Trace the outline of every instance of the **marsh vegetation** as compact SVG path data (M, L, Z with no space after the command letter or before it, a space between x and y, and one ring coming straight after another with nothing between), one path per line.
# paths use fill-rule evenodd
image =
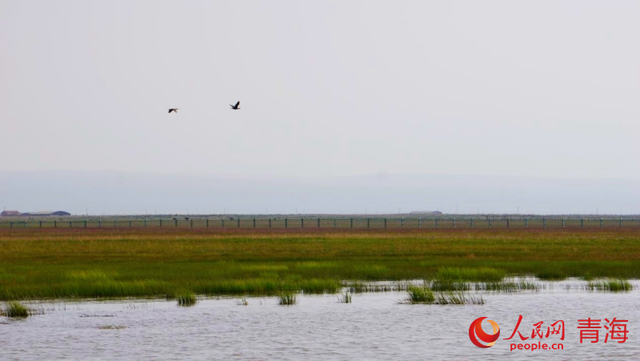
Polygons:
M514 275L528 275L550 280L578 277L618 279L640 278L640 231L628 229L501 230L463 229L435 230L335 230L241 230L135 229L9 229L0 232L0 300L79 298L158 297L177 294L185 288L194 295L251 295L276 296L285 293L323 294L341 292L346 285L350 292L407 290L403 280L427 280L431 289L437 292L484 290L491 291L511 291L535 289L535 283L504 281ZM608 283L604 286L594 284L593 289L616 290L618 285ZM395 281L376 285L375 281Z
M297 303L297 298L295 294L290 292L286 292L281 294L280 294L277 299L279 305L283 305L287 306L294 305Z
M26 307L20 303L14 301L12 302L8 302L0 313L5 316L11 318L25 318L31 316L31 311Z
M182 290L177 293L175 297L177 301L178 306L187 307L194 306L197 302L197 298L195 294L193 292L185 290Z
M434 292L427 284L420 286L414 285L409 287L407 291L408 295L407 302L413 304L425 304L448 305L482 304L484 304L484 300L481 295L460 291L440 291Z
M593 281L589 281L587 285L587 289L597 291L623 292L627 292L632 290L633 288L632 284L628 280L614 279L606 279L608 280Z

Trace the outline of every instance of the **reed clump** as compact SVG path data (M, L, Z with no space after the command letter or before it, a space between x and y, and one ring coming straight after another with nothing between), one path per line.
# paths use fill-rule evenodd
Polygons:
M425 286L409 286L407 290L409 297L409 302L413 304L420 303L432 304L435 300L435 296L432 290Z
M479 291L507 292L514 292L526 290L532 291L536 291L540 289L540 286L535 283L526 281L521 281L517 282L500 282L480 283L476 283L473 288L474 290Z
M627 292L633 290L633 285L629 281L620 279L608 279L601 281L590 281L587 285L587 289L597 291L623 292Z
M278 304L281 305L287 305L285 306L295 305L297 302L297 298L295 294L291 293L283 293L278 296Z
M178 306L187 307L194 306L197 302L197 298L195 294L193 292L184 290L179 292L174 296L176 297Z
M7 317L12 318L24 318L28 317L32 315L30 309L18 302L14 301L6 304L2 313Z
M422 286L409 286L407 291L408 293L408 303L415 304L427 304L450 305L483 304L484 304L484 300L481 295L471 295L461 291L433 292L426 284Z

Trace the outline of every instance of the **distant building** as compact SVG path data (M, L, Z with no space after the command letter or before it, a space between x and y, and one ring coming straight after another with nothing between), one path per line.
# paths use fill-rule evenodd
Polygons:
M2 217L8 217L19 216L20 214L20 212L13 210L6 211L6 210L0 213L1 218Z

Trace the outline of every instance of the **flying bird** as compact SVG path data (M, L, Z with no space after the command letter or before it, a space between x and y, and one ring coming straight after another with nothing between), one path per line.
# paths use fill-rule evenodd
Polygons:
M173 112L177 113L178 109L179 108L170 108L168 111L168 113L172 113Z
M233 110L239 110L240 101L238 101L235 105L231 105L230 103L230 105Z

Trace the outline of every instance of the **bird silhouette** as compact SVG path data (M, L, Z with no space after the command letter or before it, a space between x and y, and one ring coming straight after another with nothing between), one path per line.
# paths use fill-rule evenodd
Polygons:
M168 113L172 113L173 112L177 113L178 109L179 108L170 108L168 111Z
M239 110L240 101L238 101L235 105L231 105L230 103L230 105L233 110Z

